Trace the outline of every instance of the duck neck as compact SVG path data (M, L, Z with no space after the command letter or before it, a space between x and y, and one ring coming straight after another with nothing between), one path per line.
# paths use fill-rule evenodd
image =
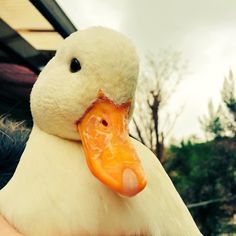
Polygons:
M75 141L62 138L59 137L45 132L36 125L34 125L32 130L24 152L23 155L24 156L29 153L28 152L28 151L33 149L34 153L35 154L31 157L34 158L36 152L36 156L40 156L40 158L45 158L43 157L44 155L47 159L48 154L57 154L60 156L58 152L58 150L65 150L65 146L68 147L72 147L76 146L76 147L81 149L82 147L81 141ZM61 153L62 155L66 152L62 151ZM38 150L37 151L37 152L34 151Z
M25 175L32 175L32 177L38 174L43 178L47 179L51 176L53 171L60 171L66 166L70 165L69 168L73 166L74 162L82 161L83 157L84 157L82 145L80 141L72 141L60 138L56 136L48 134L35 125L34 125L25 149L23 153L15 173L13 179L25 179Z

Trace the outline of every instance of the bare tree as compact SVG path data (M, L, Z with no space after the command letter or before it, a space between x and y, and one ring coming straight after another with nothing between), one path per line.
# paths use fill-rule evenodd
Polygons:
M207 139L216 139L221 137L224 136L225 132L224 124L222 122L223 107L220 105L219 106L215 108L213 104L212 100L209 100L208 105L208 114L203 116L200 119L199 117L199 121L205 133Z
M221 92L222 100L228 112L228 116L227 113L223 113L225 114L224 118L226 123L227 128L231 133L231 135L235 137L236 135L236 96L235 79L232 71L230 68L229 72L228 77L225 77L222 91Z
M140 82L137 90L136 109L132 124L134 128L133 136L140 140L145 145L151 149L157 156L162 163L165 161L164 148L166 138L170 135L176 121L176 119L179 115L181 111L179 110L168 110L168 104L176 90L183 77L183 73L186 68L186 63L184 63L181 57L181 53L170 50L163 50L159 52L159 59L156 59L153 54L149 54L146 58L146 70L140 75Z
M229 137L236 137L236 96L235 81L233 73L230 69L229 74L225 77L221 93L222 100L220 105L215 109L211 100L209 103L208 108L208 114L199 119L203 129L206 133L206 137L216 139L214 138Z

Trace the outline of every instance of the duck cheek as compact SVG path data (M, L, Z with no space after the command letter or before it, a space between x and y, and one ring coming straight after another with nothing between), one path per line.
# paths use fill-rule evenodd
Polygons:
M130 141L128 133L127 123L127 119L130 103L125 104L118 106L106 98L99 98L85 114L78 124L78 129L81 139L88 166L94 176L111 189L120 194L126 196L133 196L140 192L146 186L146 179L138 157Z

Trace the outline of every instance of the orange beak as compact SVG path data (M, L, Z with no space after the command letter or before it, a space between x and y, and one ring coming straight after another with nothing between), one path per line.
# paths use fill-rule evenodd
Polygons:
M82 142L88 166L95 177L114 191L124 196L132 197L141 191L146 185L146 179L142 167L135 150L130 140L128 133L128 112L131 104L130 102L120 105L116 105L101 93L100 93L96 101L85 113L78 123L78 129Z

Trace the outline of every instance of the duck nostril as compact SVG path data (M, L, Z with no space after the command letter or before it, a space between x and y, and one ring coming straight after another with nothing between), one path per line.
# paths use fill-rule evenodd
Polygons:
M103 126L107 127L108 126L108 122L106 120L102 119L101 122Z

